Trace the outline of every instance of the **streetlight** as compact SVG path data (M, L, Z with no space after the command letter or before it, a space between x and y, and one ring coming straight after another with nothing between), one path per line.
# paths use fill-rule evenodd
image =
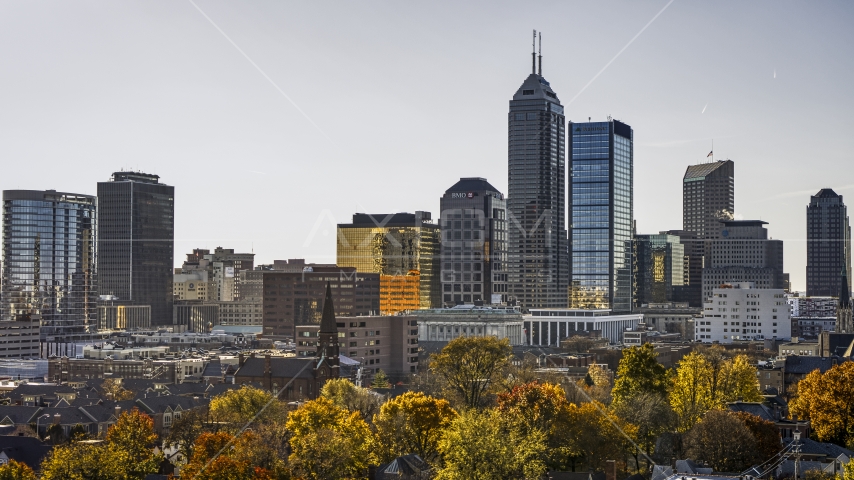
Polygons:
M50 418L50 415L46 413L38 417L37 416L36 429L36 433L38 438L41 439L40 435L39 434L39 421L43 418L47 417Z

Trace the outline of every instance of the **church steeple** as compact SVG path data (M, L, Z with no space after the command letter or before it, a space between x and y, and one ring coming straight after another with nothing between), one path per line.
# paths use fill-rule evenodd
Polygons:
M854 333L854 315L852 312L852 305L850 295L850 289L848 281L846 269L844 267L842 273L841 285L837 310L836 327L835 331L838 333Z
M850 289L846 271L843 267L842 274L841 287L839 297L839 308L851 308Z
M339 374L339 345L338 332L330 283L328 281L324 301L322 317L318 334L317 351L318 362L315 369L325 373L328 370L328 378L338 378Z

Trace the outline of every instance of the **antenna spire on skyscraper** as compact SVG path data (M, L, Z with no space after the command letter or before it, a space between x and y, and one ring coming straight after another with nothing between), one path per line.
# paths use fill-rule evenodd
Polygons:
M539 64L538 75L542 76L542 56L541 52L542 40L541 31L538 36L539 40Z
M532 74L536 74L536 46L537 32L534 28L533 32L532 51Z

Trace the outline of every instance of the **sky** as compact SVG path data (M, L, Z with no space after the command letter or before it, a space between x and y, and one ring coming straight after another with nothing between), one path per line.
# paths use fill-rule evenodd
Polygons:
M335 223L347 223L355 212L383 213L425 210L438 214L440 196L462 176L483 176L502 192L507 192L507 103L530 72L532 29L543 34L543 73L563 103L568 121L605 120L609 115L634 127L634 209L639 234L681 228L681 180L687 165L705 162L714 140L715 158L735 161L736 218L766 220L771 237L785 240L785 266L797 291L805 289L805 214L810 195L829 186L854 206L854 117L852 113L854 66L854 3L773 1L479 2L299 2L199 0L96 2L0 1L0 189L47 189L95 195L97 181L107 181L113 171L132 169L160 175L162 182L175 186L176 266L191 249L220 247L256 252L256 264L294 257L327 264L335 261Z

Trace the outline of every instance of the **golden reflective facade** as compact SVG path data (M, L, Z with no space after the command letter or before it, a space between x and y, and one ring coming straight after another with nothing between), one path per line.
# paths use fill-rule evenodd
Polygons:
M355 267L359 273L380 273L380 311L384 314L394 314L403 310L437 308L441 305L439 267L440 238L438 226L429 222L430 212L417 212L413 214L372 215L355 214L353 224L339 224L337 239L337 266L342 267Z

